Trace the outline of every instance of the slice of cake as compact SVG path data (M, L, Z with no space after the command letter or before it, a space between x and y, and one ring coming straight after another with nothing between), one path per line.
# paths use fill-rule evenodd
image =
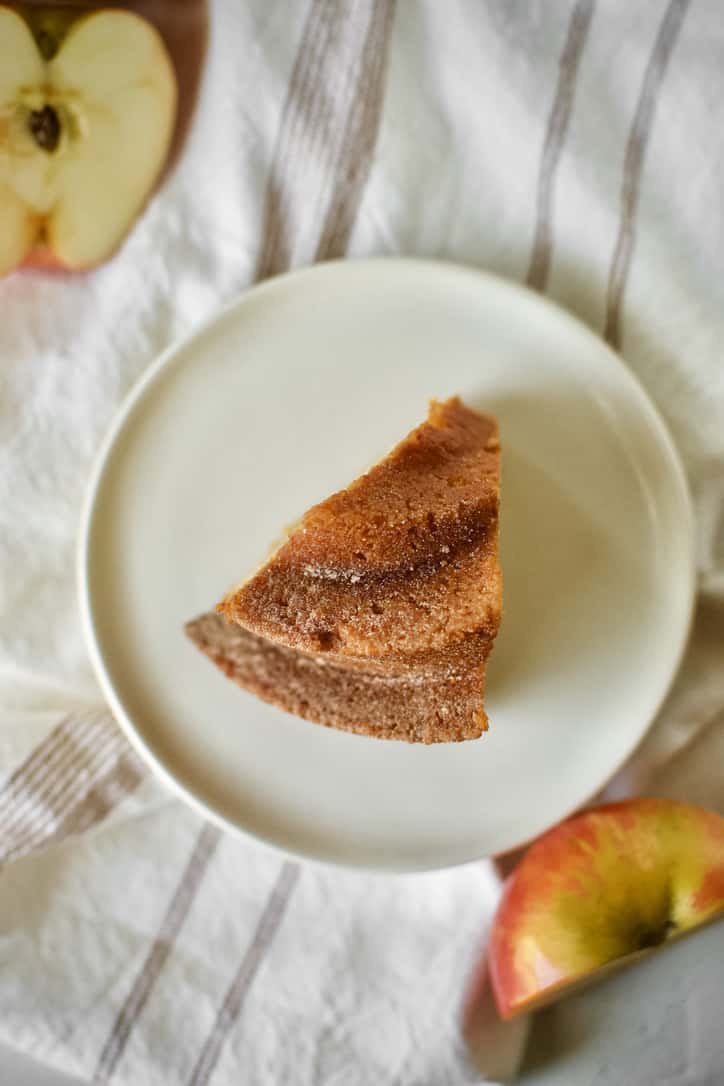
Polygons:
M443 403L432 402L428 418L379 463L346 488L309 510L287 539L255 574L230 593L217 608L220 616L202 616L186 628L193 641L244 688L296 714L331 726L383 737L428 742L475 738L488 726L483 707L484 665L501 621L501 576L498 561L499 443L496 420L468 409L457 397Z

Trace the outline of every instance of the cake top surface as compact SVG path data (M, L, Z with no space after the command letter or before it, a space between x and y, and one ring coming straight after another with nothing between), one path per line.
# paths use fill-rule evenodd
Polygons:
M491 644L499 624L501 591L498 561L499 440L497 422L490 416L474 412L455 397L443 403L432 402L427 420L406 436L386 457L347 487L310 509L269 561L223 600L218 610L233 621L265 637L304 651L329 653L333 655L390 658L438 652L481 632Z
M361 571L393 569L405 561L416 564L442 547L454 545L484 508L497 509L499 436L494 418L473 412L456 397L442 403L433 400L427 420L405 437L387 456L348 486L307 511L289 543L312 568L317 564L322 572L333 572L335 567Z

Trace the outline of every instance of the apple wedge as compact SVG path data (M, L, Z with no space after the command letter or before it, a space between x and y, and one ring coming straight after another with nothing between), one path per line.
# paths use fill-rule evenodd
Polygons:
M44 34L42 54L28 24L12 9L0 6L0 275L28 259L80 270L103 261L116 249L147 200L168 154L176 113L176 82L173 67L161 37L151 23L132 13L120 10L98 11L63 26L56 22L57 41Z
M724 818L701 808L663 799L640 798L591 810L558 825L532 845L507 882L492 927L488 959L491 982L499 1012L506 1019L549 1002L566 992L636 958L724 913Z

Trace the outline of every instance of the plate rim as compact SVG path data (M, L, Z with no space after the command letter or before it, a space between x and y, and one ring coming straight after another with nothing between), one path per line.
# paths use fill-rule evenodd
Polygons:
M215 826L265 847L285 859L313 864L323 868L390 875L452 870L486 859L515 853L586 806L603 789L643 743L670 692L681 665L690 638L696 603L695 517L691 492L681 456L664 418L640 378L601 336L562 305L524 284L475 265L441 259L391 256L340 259L304 266L247 286L236 296L213 309L209 316L165 347L135 380L115 411L93 460L84 490L76 548L76 584L83 637L94 674L114 718L135 751L174 794ZM228 316L264 295L286 287L288 281L346 272L351 268L388 269L392 264L398 269L412 268L445 275L461 274L478 278L552 314L560 322L593 341L643 401L666 454L678 488L678 497L686 514L681 534L686 543L687 604L668 678L651 713L629 747L593 791L585 795L576 806L566 810L558 820L496 853L483 852L448 862L421 862L381 864L318 855L302 847L291 848L218 812L173 773L155 753L125 710L106 667L94 620L90 582L92 528L104 475L114 448L137 403L173 361Z

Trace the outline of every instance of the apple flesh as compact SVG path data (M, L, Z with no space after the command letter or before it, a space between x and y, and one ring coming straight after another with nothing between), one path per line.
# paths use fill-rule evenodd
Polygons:
M79 270L103 261L117 248L147 199L168 154L176 113L176 83L173 68L160 34L145 20L129 11L109 10L85 15L71 23L47 22L40 48L26 21L12 9L0 6L0 275L27 260Z
M559 825L535 842L507 881L492 927L488 960L491 983L500 1015L505 1019L548 1003L567 991L650 952L654 948L724 914L724 818L701 808L663 799L641 798L589 810Z

